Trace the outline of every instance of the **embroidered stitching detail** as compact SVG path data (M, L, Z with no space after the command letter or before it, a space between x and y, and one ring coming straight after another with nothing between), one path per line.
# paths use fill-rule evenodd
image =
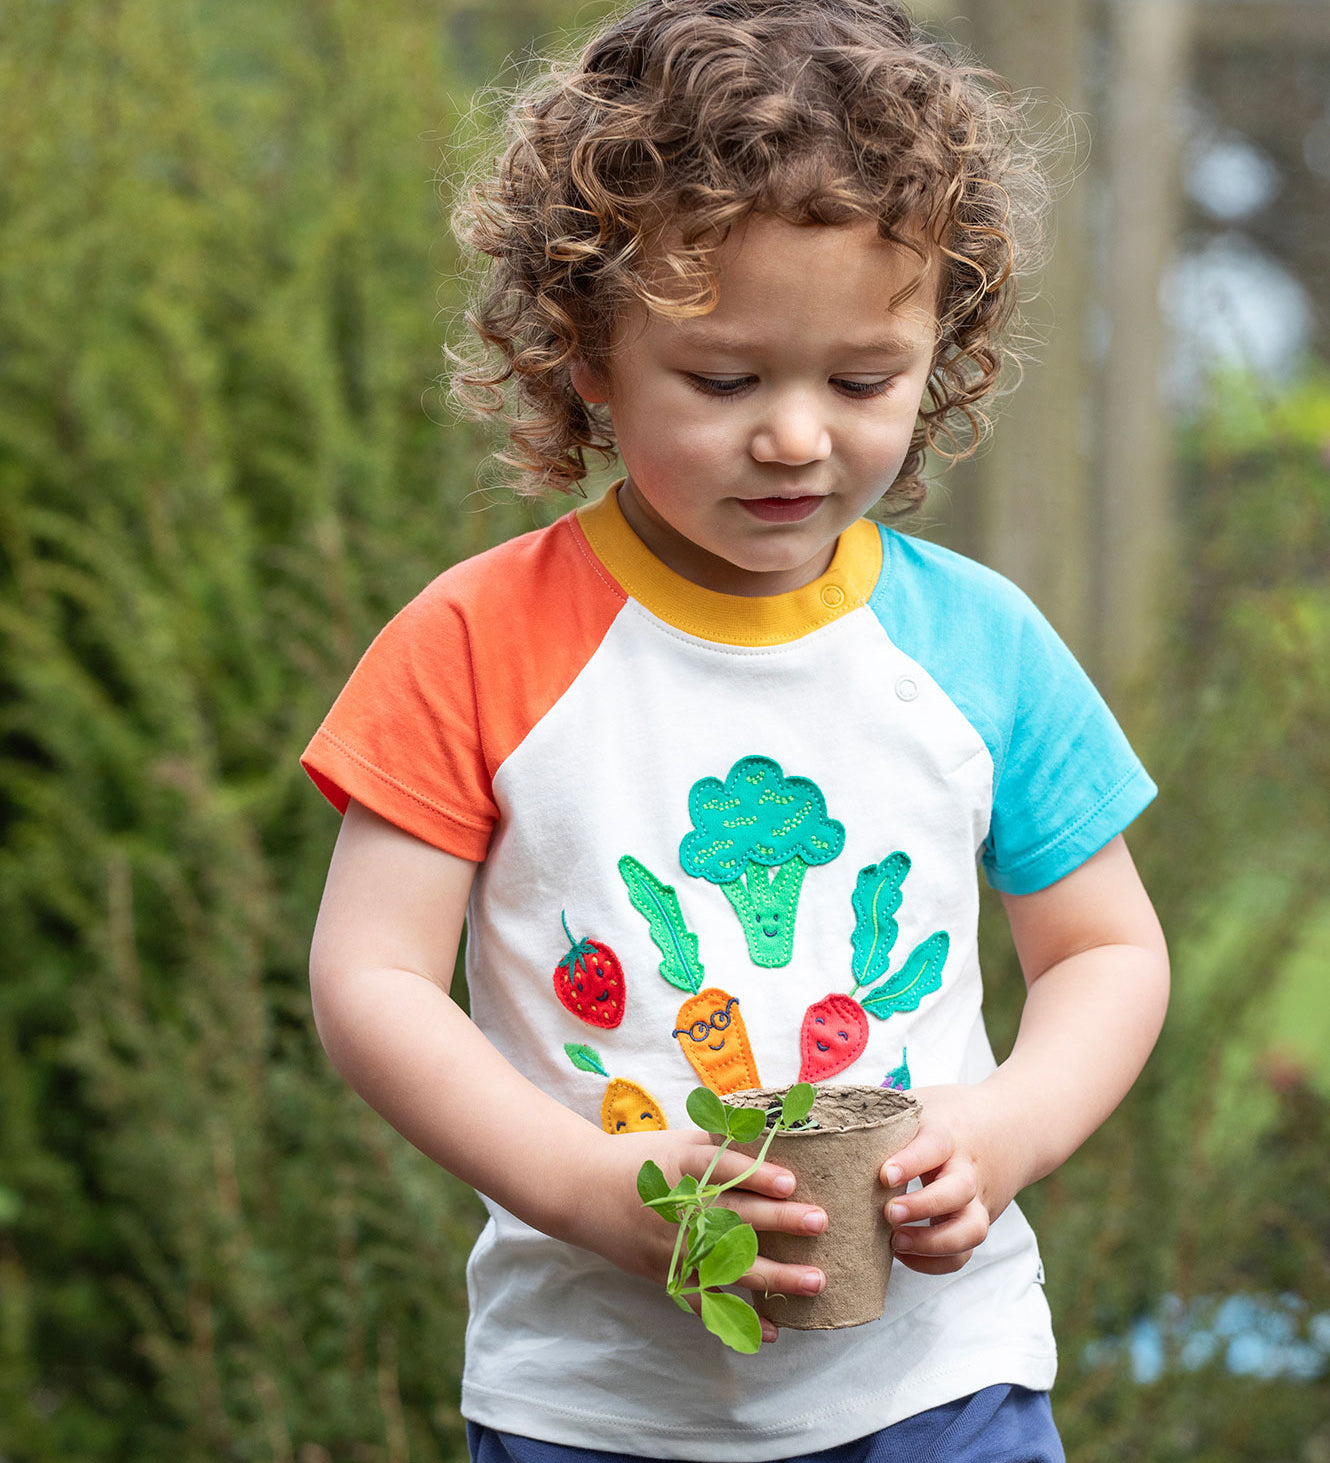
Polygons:
M705 1084L721 1095L761 1085L749 1037L735 998L717 988L700 989L704 976L696 934L687 928L676 891L655 877L639 860L625 854L617 864L633 905L646 918L652 939L663 956L658 972L669 984L692 993L679 1009L673 1034L688 1062Z
M886 1088L902 1091L909 1091L912 1086L912 1080L908 1063L908 1048L902 1050L902 1059L900 1064L889 1072L880 1085Z
M912 864L908 856L899 850L878 863L860 870L851 899L857 922L851 938L854 991L873 984L875 988L861 1000L865 1011L883 1020L895 1012L915 1011L923 997L940 988L942 971L949 949L949 935L943 930L929 935L914 949L896 974L888 976L890 955L899 931L894 916L902 900L902 884Z
M677 1039L685 1057L706 1086L721 1095L761 1086L753 1051L739 1007L738 999L718 988L709 987L688 998L679 1009L676 1028L672 1034Z
M687 873L719 886L737 914L754 964L771 968L785 965L791 959L799 894L808 867L828 863L840 854L845 840L844 825L828 816L823 793L809 778L786 777L778 763L766 756L750 755L735 763L723 783L713 776L698 780L689 792L689 811L694 826L680 844L680 862Z
M601 1120L603 1130L610 1134L665 1130L668 1126L663 1110L657 1100L639 1084L620 1078L610 1080L602 1103Z
M1143 769L1137 765L1124 775L1111 789L1097 800L1081 817L1033 850L1014 862L994 868L999 877L1008 878L1028 865L1053 852L1062 844L1075 836L1124 793L1143 775Z
M589 938L575 939L569 929L565 913L561 911L561 919L570 947L553 972L553 984L557 998L566 1009L586 1023L606 1029L617 1027L623 1019L626 1005L626 981L620 959L608 945Z
M658 971L666 981L677 988L693 993L700 991L705 973L699 954L697 936L686 927L675 888L664 884L639 861L628 854L618 860L618 868L627 888L631 902L647 921L652 940L663 956Z
M601 1109L601 1124L604 1132L611 1133L665 1130L668 1126L662 1107L654 1097L638 1084L621 1078L609 1079ZM593 1048L583 1044L565 1043L564 1051L577 1069L609 1078L599 1055Z
M852 937L852 970L856 990L875 981L887 972L891 955L898 933L898 925L894 917L902 901L901 885L911 866L910 858L899 850L879 863L860 869L852 896L852 904L856 914L856 924Z
M854 994L832 993L806 1008L800 1030L800 1081L821 1082L844 1071L863 1055L868 1042L869 1014L879 1019L917 1009L924 997L940 988L942 971L949 949L949 935L941 931L930 935L918 945L895 975L889 975L890 957L898 935L897 912L902 901L902 884L912 865L908 855L900 851L859 871L851 900L857 921L851 938L853 991L874 987L861 1001ZM902 1068L896 1068L882 1085L896 1086ZM909 1086L909 1068L904 1065L903 1080Z
M884 1019L896 1012L910 1012L916 1010L924 997L941 987L941 973L949 951L949 935L943 930L929 936L916 947L898 973L874 989L862 1002L864 1009L874 1016Z
M632 598L626 589L615 580L605 565L599 560L586 537L585 532L576 519L576 510L566 516L566 522L580 553L588 562L596 576L609 588L622 604L632 602Z
M798 1080L817 1083L843 1071L861 1056L868 1042L868 1020L862 1006L848 994L832 993L807 1008L801 1027L801 1064Z

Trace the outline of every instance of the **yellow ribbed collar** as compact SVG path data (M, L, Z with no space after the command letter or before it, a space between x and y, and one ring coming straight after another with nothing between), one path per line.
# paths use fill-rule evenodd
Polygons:
M658 618L685 632L713 642L746 646L767 646L794 641L864 605L875 588L882 569L882 546L877 526L861 519L841 534L831 564L821 577L801 588L778 595L750 597L723 594L698 586L667 567L647 548L628 523L619 507L616 483L598 501L577 511L576 518L592 549L621 587Z

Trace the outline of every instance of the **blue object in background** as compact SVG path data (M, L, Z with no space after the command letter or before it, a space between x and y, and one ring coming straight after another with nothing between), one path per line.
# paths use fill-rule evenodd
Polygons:
M1173 1295L1167 1298L1159 1315L1138 1319L1124 1337L1102 1339L1086 1349L1090 1364L1110 1363L1126 1351L1134 1378L1143 1384L1157 1381L1172 1364L1193 1371L1219 1362L1232 1374L1269 1380L1284 1379L1311 1381L1330 1371L1330 1311L1308 1318L1306 1302L1292 1293L1277 1296L1234 1294L1220 1300L1202 1299L1188 1304Z

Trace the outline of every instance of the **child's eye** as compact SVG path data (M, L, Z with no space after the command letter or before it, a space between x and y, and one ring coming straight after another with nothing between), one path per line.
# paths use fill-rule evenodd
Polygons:
M686 373L688 381L697 389L705 394L716 396L736 395L752 382L753 377L717 378L704 376L693 373Z
M868 381L861 381L833 378L833 384L838 390L855 397L872 397L880 395L887 391L892 383L890 378Z

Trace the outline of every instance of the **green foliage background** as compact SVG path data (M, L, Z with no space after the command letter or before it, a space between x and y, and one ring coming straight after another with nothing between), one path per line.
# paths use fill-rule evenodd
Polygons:
M449 420L431 387L448 318L461 302L432 178L473 88L531 35L570 18L572 6L463 4L458 0L310 0L298 7L247 0L36 0L0 10L0 923L0 1457L13 1463L446 1460L464 1457L456 1400L474 1198L399 1140L334 1077L311 1031L303 968L335 820L298 771L297 754L374 630L444 565L531 524L529 512L476 491L480 440ZM1330 1034L1325 959L1330 611L1327 565L1329 385L1316 379L1276 406L1236 386L1189 440L1188 564L1169 661L1132 727L1165 791L1133 841L1175 943L1179 993L1161 1050L1122 1113L1028 1203L1041 1230L1064 1360L1056 1403L1074 1460L1330 1458L1326 1377L1264 1380L1185 1360L1183 1333L1166 1329L1169 1369L1143 1384L1114 1338L1177 1301L1205 1306L1227 1293L1301 1297L1304 1320L1330 1309L1326 1065L1307 1061L1307 1020ZM990 967L998 1039L1012 1030L1019 984L994 929Z

